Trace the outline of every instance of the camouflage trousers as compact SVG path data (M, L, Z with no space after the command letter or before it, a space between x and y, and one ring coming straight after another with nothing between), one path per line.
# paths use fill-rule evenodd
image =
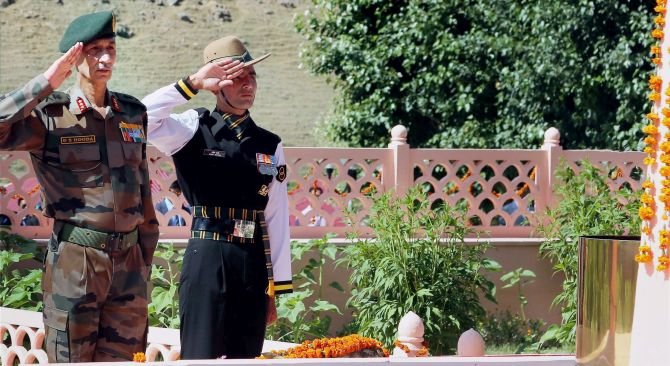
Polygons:
M45 348L50 363L113 361L133 360L133 353L145 351L148 327L147 314L147 279L149 270L145 265L139 244L124 250L111 253L67 242L58 242L53 236L50 242L42 280L44 299Z

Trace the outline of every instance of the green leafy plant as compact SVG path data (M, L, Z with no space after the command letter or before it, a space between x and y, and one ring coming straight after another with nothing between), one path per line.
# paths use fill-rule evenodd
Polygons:
M542 344L539 342L544 332L545 321L532 319L528 320L522 318L520 314L513 314L508 310L499 314L493 314L487 315L486 319L479 324L478 328L487 346L487 353L489 347L502 347L509 349L508 353L513 353L518 354L527 352L540 353L542 348L553 346L555 343L548 343Z
M291 245L292 259L294 263L301 260L305 256L314 256L309 258L306 265L294 276L293 281L298 287L293 293L279 296L277 300L277 321L267 329L266 335L268 339L299 343L307 339L319 338L327 336L332 318L328 314L334 313L342 315L340 309L335 305L323 299L323 292L326 287L324 280L324 265L329 261L336 261L338 250L337 245L329 241L336 235L328 234L320 239L313 239L305 242L293 241ZM331 282L327 286L342 292L343 288L336 282Z
M543 332L542 330L546 322L539 320L527 319L525 315L525 308L528 302L524 292L524 288L527 284L531 283L536 276L534 272L530 270L522 268L518 268L501 276L500 279L504 284L503 289L516 287L519 304L519 313L513 314L508 310L497 315L487 315L486 319L478 326L487 344L491 346L513 348L513 353L519 354L527 351L540 352L541 345L539 341Z
M483 257L489 243L479 244L465 243L465 237L477 233L467 224L466 211L444 205L432 211L426 196L417 187L410 190L405 196L397 198L390 192L370 198L372 202L368 224L374 231L375 239L362 239L355 233L349 233L350 244L343 250L345 255L339 262L347 265L352 271L350 279L352 290L348 303L355 311L356 321L362 335L378 339L390 347L394 340L399 321L408 311L413 311L423 319L425 326L425 337L429 343L431 354L438 355L454 352L459 334L473 326L486 315L479 301L478 291L482 292L489 300L494 301L494 285L484 277L483 271L499 269L498 264Z
M530 270L522 268L516 268L518 269L509 272L501 276L500 280L506 284L501 288L510 288L516 286L517 288L520 305L520 315L522 320L526 321L525 312L525 306L527 305L528 301L523 291L523 287L528 284L534 282L528 278L534 278L536 277L534 272Z
M552 262L554 270L564 276L562 292L554 298L553 304L561 306L562 318L561 325L552 325L543 336L541 341L557 340L565 347L574 347L576 331L578 257L578 237L590 235L639 235L640 220L637 214L639 206L639 196L624 185L618 190L611 190L607 183L612 177L609 172L617 169L607 166L601 171L586 160L580 161L581 169L577 174L564 161L560 163L555 175L561 182L555 189L557 206L546 210L544 216L539 219L538 231L545 239L540 248L540 253Z
M38 311L42 309L41 280L42 273L41 269L29 269L38 265L43 257L43 252L34 241L22 237L22 236L5 231L0 231L0 306L27 310Z
M154 326L178 329L180 324L178 296L179 279L182 267L185 249L175 250L174 246L170 243L159 243L153 257L162 259L165 263L152 263L151 281L153 288L151 292L151 301L148 306L149 320L149 325Z

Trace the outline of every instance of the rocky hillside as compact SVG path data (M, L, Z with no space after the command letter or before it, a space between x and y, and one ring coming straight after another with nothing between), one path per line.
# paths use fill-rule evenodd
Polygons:
M119 55L111 85L112 89L122 91L140 98L156 89L198 69L202 62L202 50L210 42L226 35L235 34L244 40L252 55L259 56L266 52L272 52L272 56L257 66L259 89L252 115L259 124L281 135L288 146L318 146L324 144L315 137L314 124L328 112L334 92L323 78L318 78L299 68L300 62L298 55L301 38L294 30L293 18L296 13L304 11L310 3L305 0L44 0L0 0L0 91L5 92L19 86L47 68L58 55L57 44L66 27L72 19L81 14L103 10L113 10L117 15L117 44ZM200 106L214 106L214 97L202 93L180 110Z

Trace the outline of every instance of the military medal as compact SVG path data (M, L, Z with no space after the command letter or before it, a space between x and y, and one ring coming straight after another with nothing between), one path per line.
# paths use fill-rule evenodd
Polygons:
M146 143L146 136L144 132L143 126L139 124L133 124L122 122L119 125L124 141L129 142L135 142Z
M255 222L246 220L241 220L235 219L235 225L233 233L233 236L243 238L253 238L255 229Z
M276 156L258 153L256 155L258 171L262 174L275 176L279 172L277 171Z

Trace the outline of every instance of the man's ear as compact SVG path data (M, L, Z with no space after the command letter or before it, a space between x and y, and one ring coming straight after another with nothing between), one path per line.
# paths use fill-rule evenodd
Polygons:
M87 69L88 67L85 56L82 51L82 53L79 57L74 67L76 69L72 72L76 72L75 73L83 69Z
M84 52L82 48L82 51L78 58L76 62L76 65L82 65L84 62L85 64L86 56Z

